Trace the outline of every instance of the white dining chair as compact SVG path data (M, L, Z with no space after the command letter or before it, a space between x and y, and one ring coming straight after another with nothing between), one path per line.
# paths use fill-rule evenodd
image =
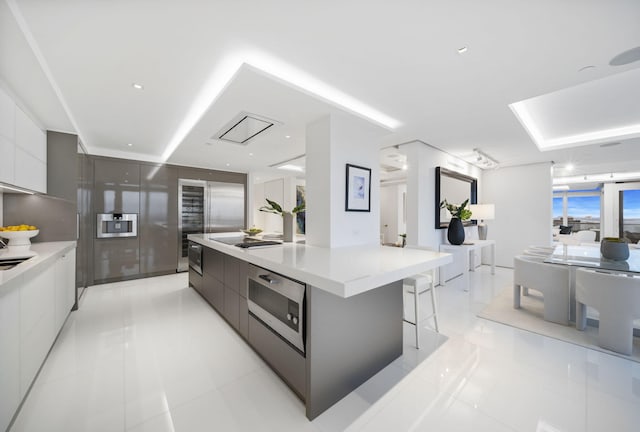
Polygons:
M570 316L570 287L569 272L567 267L544 263L540 257L524 256L515 256L514 261L513 304L514 309L521 309L521 291L525 288L540 292L543 296L544 308L542 317L547 321L568 325Z
M586 306L592 307L597 310L599 314L598 345L604 348L627 355L631 355L633 351L633 320L640 318L640 278L624 274L607 273L578 267L576 271L576 328L583 331L586 326Z
M574 235L580 243L589 243L595 242L596 237L596 233L595 231L587 230L583 230L575 233Z

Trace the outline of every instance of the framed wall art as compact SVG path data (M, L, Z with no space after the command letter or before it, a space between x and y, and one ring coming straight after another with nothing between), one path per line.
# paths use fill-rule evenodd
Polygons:
M370 203L371 199L370 195L371 183L371 169L349 164L346 164L346 191L345 210L347 211L370 212Z

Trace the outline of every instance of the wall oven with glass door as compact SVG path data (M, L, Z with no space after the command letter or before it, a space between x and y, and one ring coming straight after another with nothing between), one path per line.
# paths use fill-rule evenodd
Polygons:
M280 337L292 345L304 355L305 351L305 325L304 306L306 285L273 272L253 265L249 265L248 276L248 309L251 315L257 318Z

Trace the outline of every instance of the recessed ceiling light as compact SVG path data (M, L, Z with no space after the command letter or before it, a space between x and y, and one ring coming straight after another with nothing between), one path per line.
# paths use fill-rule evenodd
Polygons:
M133 83L132 86L134 88L140 90L144 89L144 86L141 84L137 83Z
M457 52L460 54L462 54L468 51L468 47L464 46L459 48L458 47Z
M230 165L230 163L226 163L226 166L229 167Z
M131 147L134 145L131 143L127 143L127 146Z
M402 169L402 170L406 170L408 169L408 165L407 164L403 164Z
M285 138L289 139L291 136L290 135L286 135Z
M249 153L249 156L253 156L253 153Z
M574 165L570 163L565 166L565 168L566 170L571 171L574 169Z

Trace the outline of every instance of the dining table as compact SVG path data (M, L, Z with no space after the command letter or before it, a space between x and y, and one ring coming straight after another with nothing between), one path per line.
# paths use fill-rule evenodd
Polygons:
M600 243L587 244L583 244L574 245L568 244L563 244L557 245L551 254L544 259L544 263L563 265L569 266L571 270L569 273L570 277L570 304L572 305L570 311L570 320L575 322L576 318L575 297L575 269L580 267L589 268L616 273L625 273L632 277L635 274L640 274L640 250L633 245L629 246L629 259L621 261L611 260L601 256L600 247Z
M640 273L640 250L634 247L630 247L629 252L629 259L622 261L618 261L607 259L602 257L600 251L600 243L594 243L593 245L589 244L570 245L564 244L556 246L553 252L544 261L545 263L558 264L579 267L593 268L613 272L636 273Z

